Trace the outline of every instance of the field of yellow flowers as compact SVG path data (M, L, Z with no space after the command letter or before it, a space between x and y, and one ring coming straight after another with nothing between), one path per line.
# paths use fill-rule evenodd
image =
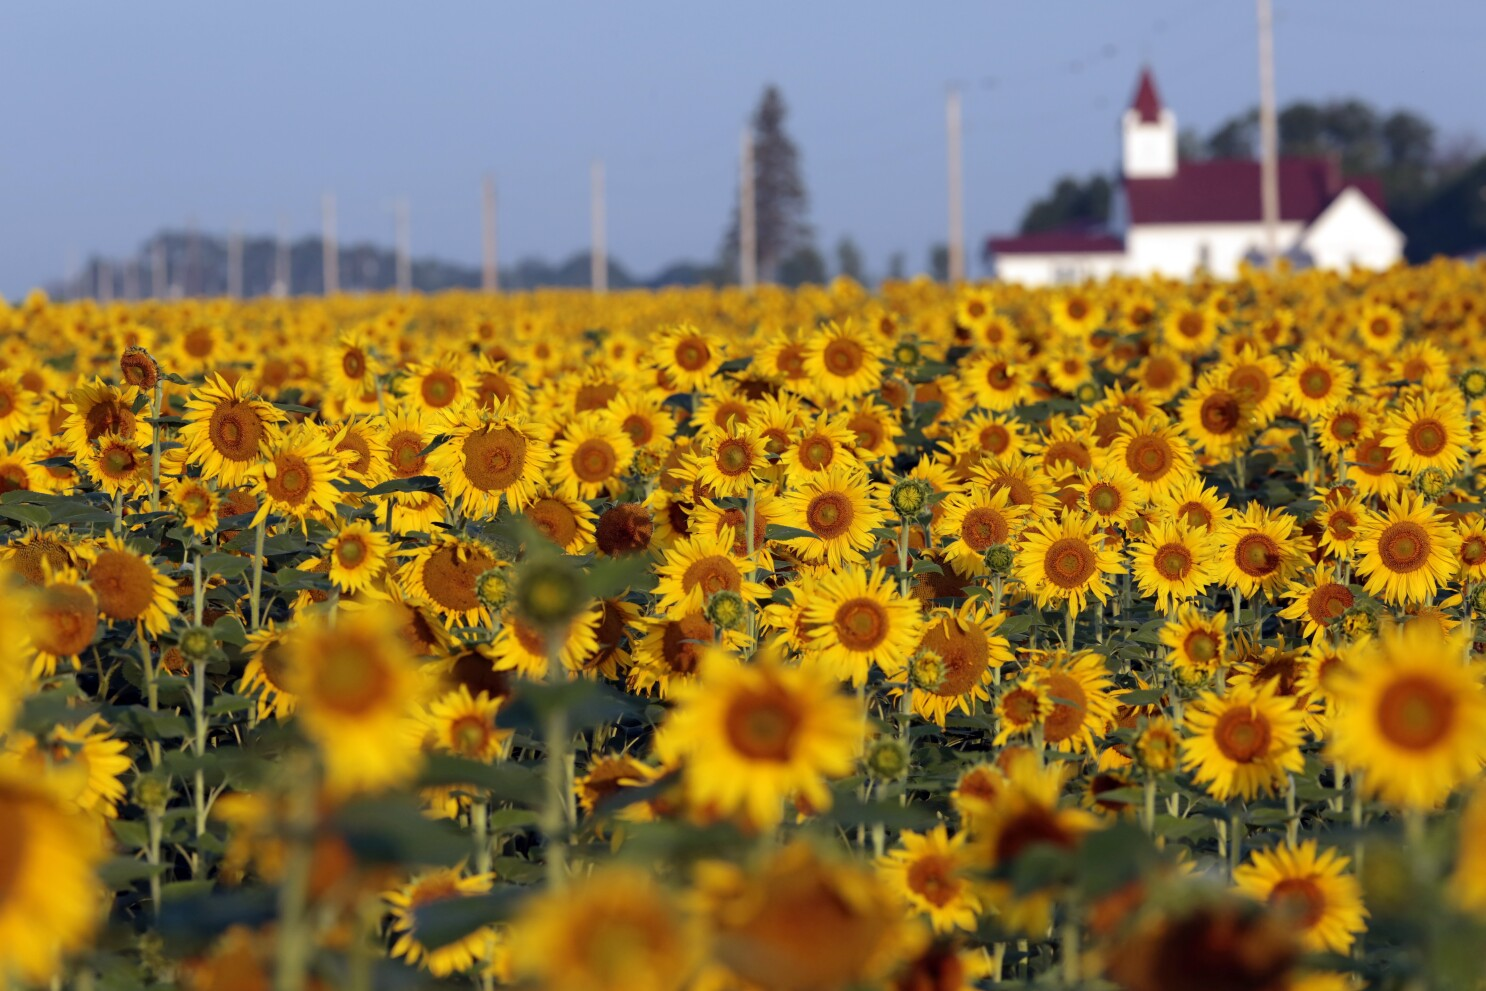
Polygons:
M919 282L783 290L55 304L37 293L0 317L0 977L6 986L211 989L536 988L566 991L955 991L1001 984L1159 991L1478 987L1486 973L1486 699L1475 631L1486 602L1486 265L1444 261L1382 273L1248 272L1237 282L1126 280L1057 291Z

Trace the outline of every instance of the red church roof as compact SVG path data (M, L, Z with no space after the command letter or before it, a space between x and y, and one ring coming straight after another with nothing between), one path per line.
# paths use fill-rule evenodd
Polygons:
M1154 84L1153 77L1148 67L1142 69L1136 94L1130 109L1137 111L1142 122L1149 123L1155 123L1159 122L1162 105Z
M1120 253L1124 251L1124 240L1118 236L1075 230L1039 232L1007 237L989 238L985 247L985 254L1061 254Z
M1249 160L1181 161L1174 177L1129 179L1124 180L1130 224L1241 223L1262 221L1260 162ZM1280 220L1308 223L1318 217L1344 188L1354 186L1383 212L1384 206L1381 185L1374 177L1343 178L1335 160L1318 157L1292 157L1279 160Z

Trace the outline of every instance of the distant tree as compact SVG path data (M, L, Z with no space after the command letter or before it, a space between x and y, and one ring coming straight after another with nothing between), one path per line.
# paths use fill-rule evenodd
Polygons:
M862 254L859 248L850 236L843 236L837 244L836 249L837 270L839 275L852 279L859 283L865 283L866 279Z
M1094 227L1104 224L1109 218L1113 188L1110 179L1100 174L1081 182L1071 177L1061 177L1047 196L1034 202L1023 216L1020 227L1022 233L1055 230L1073 227Z
M783 127L788 110L778 89L771 84L765 90L751 121L754 143L754 192L757 259L760 280L771 281L778 277L781 262L798 248L809 243L811 232L806 219L808 199L800 169L798 148ZM722 246L724 265L730 271L737 271L738 211L736 204Z
M792 288L808 284L823 284L829 279L825 259L813 246L806 244L797 248L778 265L777 278L781 284Z
M946 244L936 244L930 249L929 258L929 268L931 276L935 281L943 282L948 281L949 269L949 252Z
M899 251L891 254L888 261L887 278L891 280L902 280L906 278L906 257L903 252Z
M1255 158L1257 145L1257 111L1252 111L1241 116L1230 119L1213 132L1208 138L1206 144L1207 157L1219 159L1238 158Z

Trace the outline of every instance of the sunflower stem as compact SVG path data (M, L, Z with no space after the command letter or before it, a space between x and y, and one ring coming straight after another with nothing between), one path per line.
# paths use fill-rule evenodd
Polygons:
M262 580L262 574L264 559L263 553L265 540L266 516L259 519L255 526L253 569L250 597L250 631L258 631L260 624L260 611Z
M1230 884L1240 863L1242 855L1244 825L1241 818L1241 809L1235 805L1230 811L1230 822L1228 850L1229 856L1229 878Z
M118 533L122 532L123 526L122 520L124 495L122 488L114 494L112 507L113 515L113 523L112 527L114 532Z
M1286 808L1286 822L1287 844L1292 847L1297 845L1300 820L1297 810L1296 783L1294 773L1287 775Z
M745 523L746 533L745 544L750 571L749 580L755 582L758 578L758 569L755 559L756 488L749 486L745 508ZM750 642L755 650L757 649L757 624L756 607L750 603L748 610L748 633Z
M1143 825L1148 835L1155 835L1155 826L1157 799L1157 783L1154 777L1148 777L1143 786L1144 792L1143 797L1144 801L1143 808Z
M160 477L162 425L159 421L163 413L163 380L157 379L154 389L151 452L151 509L157 513L160 509Z
M1061 962L1063 982L1068 988L1076 988L1081 984L1082 976L1079 922L1071 906L1061 925L1062 958Z
M306 986L314 935L308 912L309 883L313 857L313 834L315 822L315 776L312 772L309 753L296 755L288 777L289 789L286 821L287 847L283 878L278 895L278 926L274 991L302 991Z
M197 659L192 664L192 681L191 696L193 720L193 753L197 760L197 766L193 775L193 802L195 825L195 836L198 840L206 833L207 801L203 762L206 753L207 731L205 676L206 663L204 659ZM189 858L193 878L198 877L202 869L204 853L198 844ZM200 555L196 555L194 577L197 589L197 625L200 626L200 580L201 572Z
M567 871L567 839L572 815L569 807L572 799L572 743L568 712L561 704L553 704L545 717L543 735L547 756L545 770L547 795L540 821L543 836L547 883L550 890L559 890L565 886ZM555 633L549 633L547 640L548 669L547 678L549 684L555 685L565 680L566 670L560 659L561 640Z

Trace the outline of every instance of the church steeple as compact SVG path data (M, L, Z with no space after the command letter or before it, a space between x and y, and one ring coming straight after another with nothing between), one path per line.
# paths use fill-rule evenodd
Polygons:
M1167 178L1175 175L1177 167L1177 128L1174 114L1162 105L1149 67L1143 67L1132 104L1123 116L1123 174L1126 179Z

